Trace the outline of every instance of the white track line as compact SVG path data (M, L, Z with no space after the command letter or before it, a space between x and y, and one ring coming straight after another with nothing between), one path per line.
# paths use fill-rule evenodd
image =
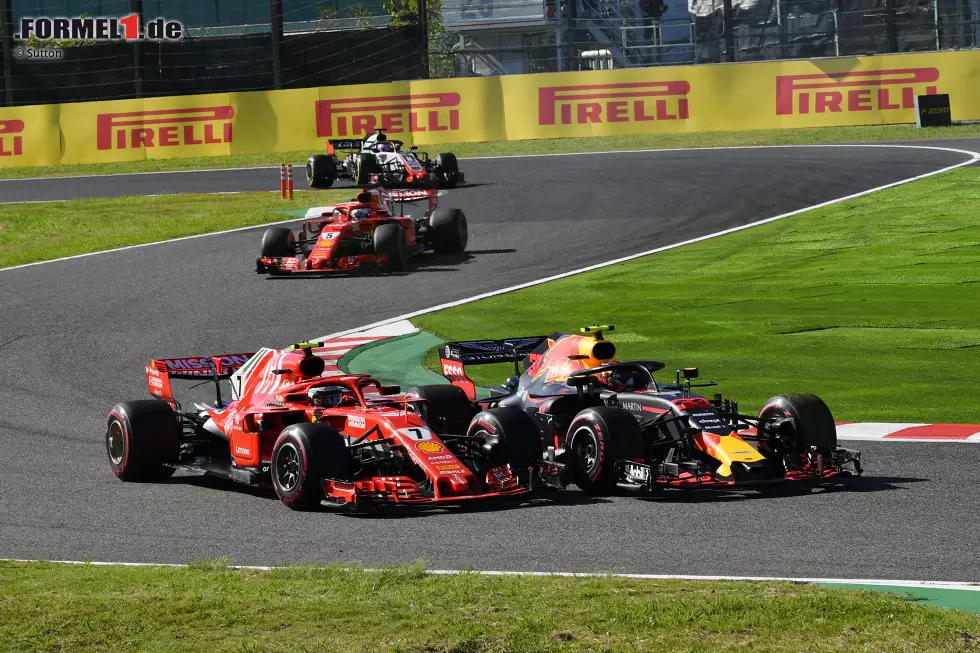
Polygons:
M881 142L877 143L798 144L771 145L719 146L695 148L664 148L588 151L556 153L537 153L460 157L461 160L482 160L560 156L575 156L664 152L731 150L815 147L915 147L927 149L937 149L930 146ZM0 184L8 183L68 179L81 179L187 173L264 170L278 170L278 165L240 167L168 170L116 173L0 179Z
M482 160L524 158L564 156L580 156L663 152L674 153L678 152L768 149L819 148L846 148L861 147L884 148L905 148L953 151L969 155L977 154L970 151L940 146L891 143L830 143L824 144L747 145L743 146L719 146L695 148L668 148L617 150L586 152L548 153L506 155L475 157L461 157L462 160Z
M75 255L71 256L1 268L0 273L8 271L58 262L89 257L128 250L163 244L221 235L253 229L273 226L302 221L303 217L294 217L289 219L220 231L175 238L170 240L139 244L112 249Z
M225 168L203 169L192 168L179 170L167 170L138 172L116 173L38 177L18 178L6 179L0 180L0 184L21 182L42 181L69 179L79 179L102 178L147 175L214 172L260 170L279 170L279 165L273 166L235 167Z
M932 149L957 153L973 157L966 161L930 172L810 206L772 217L680 242L544 278L463 299L408 313L355 328L345 330L317 338L317 340L333 338L368 329L375 328L403 320L407 320L427 314L447 309L577 275L699 242L748 229L796 215L906 184L970 165L980 160L980 153L972 151L937 147L884 145L883 147L909 147L917 149ZM818 145L801 147L845 147L843 146ZM749 149L747 148L704 148L708 149ZM790 147L788 146L769 146L773 147Z
M888 144L828 144L820 145L731 146L725 147L656 149L570 153L554 153L523 155L510 155L498 157L473 157L482 159L566 156L581 156L640 153L714 151L760 149L815 148L851 148L855 147L916 149L949 152L973 157L968 161L928 173L806 208L797 211L674 245L572 272L566 276L618 263L686 244L722 235L832 204L914 181L971 164L980 160L980 153L962 149L934 146ZM247 229L255 229L297 221L303 218L293 219L210 233L123 247L2 268L1 272L63 261L190 239L221 235ZM167 174L179 172L211 172L231 170L276 169L261 167L257 168L242 168L212 169L196 171L159 171L144 173L122 173L111 175L93 175L73 177L55 177L43 179L70 179L148 174ZM498 294L563 277L558 276L497 292ZM412 317L449 307L448 305L430 309L407 316ZM388 324L388 320L376 324ZM24 180L6 180L1 182Z
M916 588L980 591L980 583L956 581L933 581L866 579L816 578L712 575L638 574L614 573L555 572L479 570L433 570L425 569L424 574L435 575L525 576L535 577L588 578L613 578L643 580L733 581L738 582L774 582L871 585ZM133 562L113 562L60 560L0 559L2 562L25 563L43 563L73 565L138 567L189 568L188 564ZM285 570L290 567L272 566L228 565L232 569L263 571ZM372 572L383 571L382 569L365 568L364 571Z

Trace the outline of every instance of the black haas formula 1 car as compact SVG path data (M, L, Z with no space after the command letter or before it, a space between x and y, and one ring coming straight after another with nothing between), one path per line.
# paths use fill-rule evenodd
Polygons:
M813 394L791 393L770 398L757 416L741 415L737 402L716 395L710 400L691 393L693 387L717 385L713 383L691 383L699 375L696 368L679 369L674 385L659 385L652 375L666 366L659 361L614 361L615 345L601 335L613 326L596 326L584 328L581 335L559 334L500 340L446 343L441 352L442 373L475 401L475 386L465 373L465 365L514 361L516 374L504 386L491 389L491 399L478 402L482 407L519 407L536 421L545 449L545 461L555 477L550 483L563 487L572 481L588 493L607 493L620 483L655 490L666 488L732 488L779 480L823 482L842 475L861 474L860 453L837 447L836 424L826 404ZM523 360L524 372L517 366Z
M109 412L105 438L109 464L115 475L125 481L162 481L181 469L216 475L248 485L273 488L284 503L293 509L308 509L322 505L360 509L375 504L426 504L457 503L477 499L527 494L540 449L535 426L519 411L496 410L495 431L467 437L468 418L458 419L471 406L460 390L447 386L425 386L402 394L398 386L386 386L365 375L323 376L325 361L310 352L324 343L302 343L287 350L263 349L254 354L155 360L145 366L148 388L155 399L120 403ZM172 390L179 379L214 387L213 403L179 403ZM222 401L222 385L230 385L231 402Z
M362 190L353 201L320 208L318 217L308 217L298 235L286 227L270 227L264 232L260 256L256 262L256 273L275 275L320 274L351 271L360 268L371 268L395 271L403 269L411 257L426 251L442 254L462 253L468 241L468 228L465 214L459 209L438 207L438 192L434 189L413 189L391 190L378 187ZM429 208L419 218L403 215L404 204L427 199Z
M451 153L439 153L434 160L414 146L407 151L403 150L404 142L397 140L389 140L381 128L362 139L328 140L327 153L311 155L305 168L309 187L319 189L332 187L335 179L349 179L359 186L377 184L392 187L435 186L445 188L453 188L465 181L464 174L460 171L456 157ZM337 148L347 151L347 155L339 161L334 153Z

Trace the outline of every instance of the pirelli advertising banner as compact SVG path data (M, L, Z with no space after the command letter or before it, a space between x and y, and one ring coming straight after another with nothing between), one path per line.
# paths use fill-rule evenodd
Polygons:
M357 138L379 127L408 144L435 145L441 143L630 134L915 123L915 95L949 94L953 120L980 120L980 51L772 62L668 67L387 83L278 91L237 93L23 107L0 108L0 167L49 165L268 152L323 151L327 139Z
M949 92L954 120L980 119L980 52L952 52L928 54L674 67L500 77L505 99L506 132L509 139L704 131L721 131L832 126L915 123L914 96ZM533 100L534 113L527 110Z

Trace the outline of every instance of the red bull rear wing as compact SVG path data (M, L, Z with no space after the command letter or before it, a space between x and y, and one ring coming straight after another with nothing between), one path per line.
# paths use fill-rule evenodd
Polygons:
M454 385L461 388L471 400L475 400L476 385L466 374L464 366L512 362L515 366L526 358L542 344L548 342L549 336L530 336L495 340L482 340L451 342L440 348L442 374Z

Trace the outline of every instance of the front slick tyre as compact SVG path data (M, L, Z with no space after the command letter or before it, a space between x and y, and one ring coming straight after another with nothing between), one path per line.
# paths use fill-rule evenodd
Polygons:
M169 403L158 400L143 400L117 404L109 414L106 431L106 449L111 470L122 481L147 482L161 481L173 475L175 469L172 465L178 461L180 445L180 427L177 417Z
M837 447L836 422L828 406L818 396L807 393L787 393L770 398L760 412L759 421L764 423L779 419L786 420L780 435L783 442L789 445L791 450L804 453L814 447L821 451L829 453Z
M309 510L317 508L324 498L323 479L352 482L352 463L344 438L334 429L324 424L303 423L292 425L282 431L274 446L270 468L273 486L277 494L284 504L294 510Z
M387 255L387 261L386 266L389 271L401 271L408 265L408 249L405 232L397 223L388 223L377 226L374 235L374 242L375 252L379 255Z
M575 484L585 492L594 495L605 495L613 492L617 482L616 462L620 460L632 460L643 456L643 440L639 425L629 412L617 407L602 406L581 411L569 426L568 435L570 463Z

